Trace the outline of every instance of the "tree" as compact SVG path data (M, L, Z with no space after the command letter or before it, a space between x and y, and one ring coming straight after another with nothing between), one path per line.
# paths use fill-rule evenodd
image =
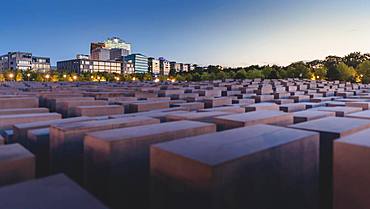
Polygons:
M206 81L210 80L209 74L207 72L203 72L201 75L201 79L202 81Z
M143 76L143 80L146 81L151 81L152 79L152 75L149 73L145 73Z
M236 73L235 78L238 79L246 79L247 77L247 72L243 69L244 70L240 70Z
M307 65L303 62L297 62L288 66L287 73L288 77L293 78L300 78L307 79L311 78L311 74L310 70Z
M264 78L264 76L261 70L253 69L255 70L249 70L246 74L246 78L249 79Z
M328 70L325 66L321 66L323 67L320 67L314 70L314 75L316 78L317 79L323 80L327 79L327 76Z
M0 73L0 82L4 82L6 80L4 74L2 73Z
M349 54L342 59L345 64L350 67L357 68L360 64L368 59L367 56L363 55L359 52L354 52Z
M216 79L222 80L226 79L226 75L224 71L219 71L221 72L216 73Z
M345 63L340 63L337 67L339 74L339 79L345 81L355 81L356 76L357 74L354 68L352 67L347 66Z
M262 68L262 73L264 77L265 78L272 79L273 75L272 76L273 70L270 66L266 66Z
M357 71L360 76L363 83L370 83L370 61L368 60L365 61L359 65L358 69Z
M16 81L22 81L23 80L23 76L21 72L17 72L15 78Z

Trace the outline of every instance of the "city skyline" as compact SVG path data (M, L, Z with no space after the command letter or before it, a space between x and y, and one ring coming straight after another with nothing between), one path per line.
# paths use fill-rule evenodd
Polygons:
M275 2L270 0L254 1L243 1L239 0L225 1L218 0L197 2L193 0L180 2L172 0L166 0L158 2L150 1L144 1L140 3L129 1L115 1L109 0L102 3L98 1L73 1L53 2L41 0L32 1L17 0L2 3L3 10L2 17L12 17L12 21L6 21L0 29L3 39L0 47L1 55L11 51L23 51L51 58L53 67L60 60L72 59L78 53L88 54L90 42L104 40L108 37L117 36L133 44L133 53L140 53L153 57L165 57L170 60L186 63L199 63L200 65L245 66L256 64L264 65L271 64L286 65L296 61L322 59L329 55L335 55L342 56L354 51L365 53L370 52L370 40L366 37L370 35L367 10L370 6L370 2L360 0L350 1L334 1L330 0L323 2L318 0L297 2L286 0ZM141 10L136 9L141 5Z

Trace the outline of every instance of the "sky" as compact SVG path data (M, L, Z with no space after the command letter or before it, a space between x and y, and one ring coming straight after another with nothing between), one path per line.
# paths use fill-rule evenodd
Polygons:
M370 1L366 0L233 0L129 0L12 0L1 2L0 47L0 54L5 54L9 51L26 51L38 56L47 56L51 58L53 66L59 60L73 59L76 54L88 54L91 42L104 40L109 37L116 36L132 43L133 52L153 57L164 57L172 61L205 65L211 64L234 67L258 64L262 65L269 64L287 65L293 62L323 59L329 55L342 56L355 51L366 53L370 52Z

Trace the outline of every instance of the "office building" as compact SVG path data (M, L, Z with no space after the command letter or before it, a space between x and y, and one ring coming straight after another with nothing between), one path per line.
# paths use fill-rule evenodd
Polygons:
M132 54L125 57L124 56L124 61L127 63L132 63L134 67L134 72L137 73L147 73L148 71L148 58L145 56L141 54Z
M160 59L159 57L160 65L160 75L164 75L165 76L169 75L169 74L171 67L170 62L162 57Z
M97 48L96 50L95 48L91 54L91 59L96 60L107 61L111 60L110 57L110 51L109 49L101 48Z
M181 66L183 65L181 63L171 62L170 63L170 69L172 72L176 72L177 73L182 71Z
M123 74L131 74L135 73L135 67L133 62L131 61L133 60L125 61L124 59L123 64Z
M131 54L131 44L124 41L119 38L115 37L111 38L109 38L105 41L103 42L91 43L90 50L91 57L92 59L103 60L121 60L121 58Z
M79 54L76 58L76 59L57 62L57 69L60 71L71 73L80 73L87 72L91 73L98 72L104 72L121 74L123 70L123 62L121 61L111 61L99 60L82 58Z
M8 54L1 56L0 57L0 69L1 71L6 70L20 70L25 71L32 70L40 72L45 72L50 71L51 67L50 66L50 58L44 57L37 57L32 55L32 53L24 52L9 52Z
M155 75L160 75L160 61L157 59L150 57L152 58L148 58L148 66L149 72Z

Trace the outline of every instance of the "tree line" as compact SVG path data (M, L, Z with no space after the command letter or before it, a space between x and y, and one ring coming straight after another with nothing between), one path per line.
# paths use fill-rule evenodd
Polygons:
M220 66L196 67L192 72L181 72L179 73L171 72L170 75L176 77L176 80L201 81L206 80L240 79L252 79L256 78L267 79L274 79L297 78L317 80L336 80L369 83L370 81L370 54L362 54L359 52L354 52L343 57L335 56L329 56L322 60L316 60L308 62L296 62L287 66L269 65L264 66L254 65L246 67L230 68L223 68Z

